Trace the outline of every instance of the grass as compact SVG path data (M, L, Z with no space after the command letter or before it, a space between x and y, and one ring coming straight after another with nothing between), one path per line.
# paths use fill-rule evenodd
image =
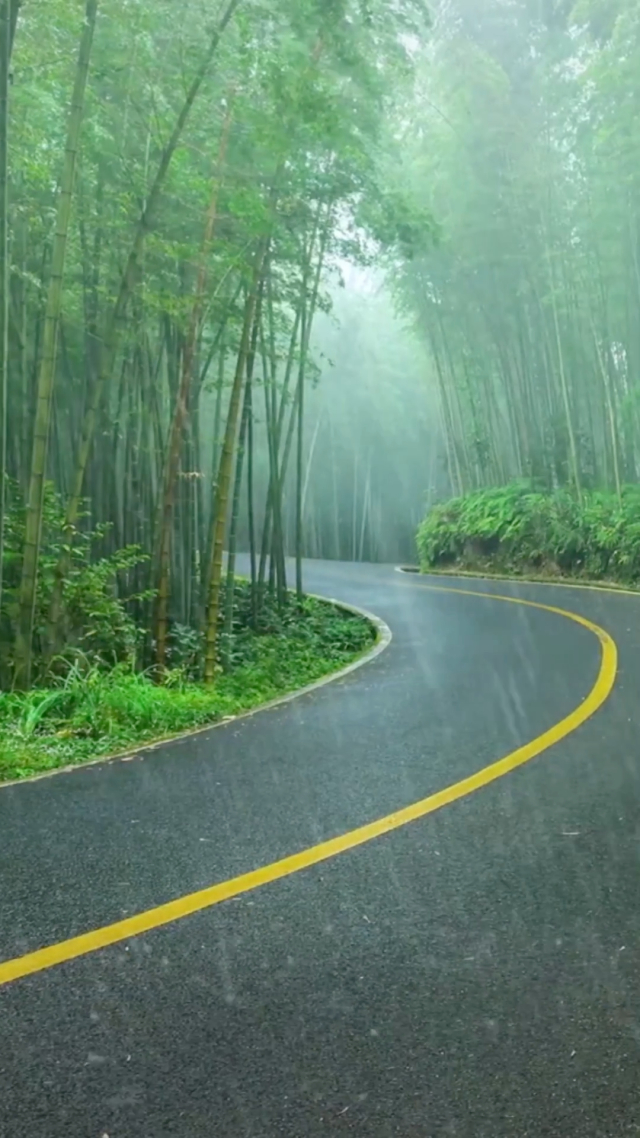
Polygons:
M173 670L164 686L157 685L150 676L122 664L109 671L96 667L75 665L52 687L35 689L27 693L0 693L0 781L20 779L53 769L113 755L237 715L304 686L347 665L374 645L377 632L368 620L323 601L307 598L301 612L292 605L285 616L270 620L258 635L244 626L234 638L231 668L210 688L189 680L181 669Z

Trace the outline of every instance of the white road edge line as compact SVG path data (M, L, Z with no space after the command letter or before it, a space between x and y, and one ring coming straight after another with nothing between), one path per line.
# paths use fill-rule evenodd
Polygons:
M305 594L316 600L321 600L366 619L375 627L377 634L375 643L371 648L342 669L332 672L312 683L229 718L208 724L190 731L164 737L151 743L142 744L139 748L101 757L81 763L67 765L22 778L0 782L0 793L6 788L26 785L59 775L90 769L108 764L128 762L144 758L161 747L171 743L178 744L212 731L221 729L264 712L277 708L318 690L353 673L379 656L391 642L393 634L386 622L376 615L366 610L348 603L316 594Z

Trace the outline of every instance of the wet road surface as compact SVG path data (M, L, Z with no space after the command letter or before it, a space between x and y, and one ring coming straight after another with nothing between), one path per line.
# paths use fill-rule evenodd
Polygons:
M576 611L605 628L619 645L620 669L614 693L593 719L521 769L438 812L323 863L152 932L0 987L0 1135L4 1138L310 1138L327 1134L415 1138L615 1138L640 1132L640 598L555 587L452 581L448 592L430 591L427 579L399 575L390 567L308 563L308 590L361 605L389 622L394 641L381 656L352 675L289 704L161 748L134 761L104 764L0 791L0 961L9 960L282 858L389 813L479 770L551 727L582 703L599 675L600 645L593 633L553 613L490 600L493 592Z

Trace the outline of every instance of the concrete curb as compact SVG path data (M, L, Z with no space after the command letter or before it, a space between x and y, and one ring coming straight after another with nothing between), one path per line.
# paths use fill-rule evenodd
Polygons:
M431 577L450 579L489 581L505 581L517 584L544 585L552 587L604 592L609 594L640 597L640 588L635 589L619 585L590 582L573 581L567 578L539 577L474 572L469 570L444 570L432 569L427 573L423 573L418 567L410 566L395 566L395 571L404 575L413 576L417 575L425 579Z
M197 728L190 731L162 737L153 742L143 744L138 748L100 757L85 762L59 767L22 778L0 782L0 794L4 788L25 785L67 773L75 772L117 762L129 762L146 757L159 748L169 743L181 744L206 733L224 728L232 724L287 704L305 695L311 694L336 681L344 678L371 662L387 648L392 639L392 631L382 619L366 610L342 601L314 594L305 594L308 596L364 618L376 629L376 639L372 647L345 667L320 678L312 683L243 712Z

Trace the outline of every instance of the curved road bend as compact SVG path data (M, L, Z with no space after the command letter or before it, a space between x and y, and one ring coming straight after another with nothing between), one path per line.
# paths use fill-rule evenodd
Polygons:
M338 857L153 931L0 987L0 1134L5 1138L294 1138L347 1134L370 1138L619 1138L640 1133L640 757L639 753L640 598L570 589L457 581L444 593L386 567L312 563L307 566L307 588L364 606L388 620L395 638L383 655L353 675L285 706L160 749L133 762L113 762L0 791L0 960L6 961L254 869L398 809L478 770L544 731L579 705L595 683L600 661L599 640L588 630L549 612L490 600L493 591L578 611L607 629L618 643L621 670L613 695L593 719L533 761L461 801ZM465 596L455 589L477 589L488 598Z

